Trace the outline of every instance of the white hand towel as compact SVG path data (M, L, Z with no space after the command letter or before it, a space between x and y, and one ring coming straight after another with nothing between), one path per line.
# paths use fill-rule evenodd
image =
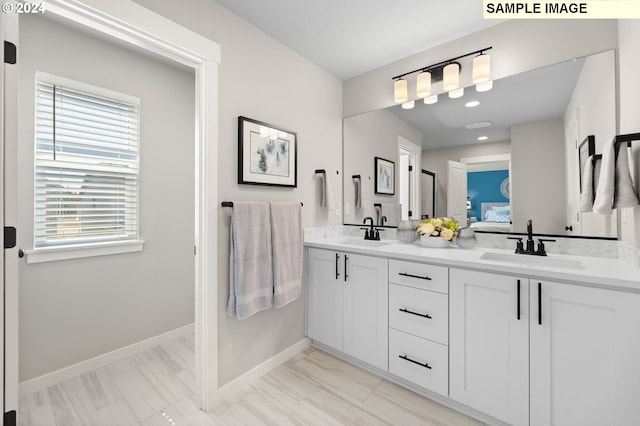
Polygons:
M316 175L320 177L320 195L321 199L320 202L320 206L323 210L327 208L327 182L325 173L319 173Z
M338 203L338 179L339 175L333 173L327 172L326 181L327 185L326 208L329 210L334 210L339 208Z
M626 144L620 144L617 159L616 158L615 139L608 142L603 149L600 174L593 209L594 213L607 214L611 214L613 208L633 207L639 204L638 197L633 186L629 167L628 154L628 149Z
M353 178L355 193L355 208L361 208L362 204L362 185L361 178L357 177L359 178Z
M373 184L370 178L364 177L360 185L361 189L361 199L360 208L367 209L370 205L373 209Z
M301 219L301 203L271 202L271 231L273 260L274 305L279 308L300 297L302 282L303 260L303 235Z
M603 148L600 174L595 198L593 206L593 212L601 214L611 214L612 210L615 184L615 154L614 143L615 139L608 141Z
M580 199L578 208L580 212L591 212L593 209L594 194L593 189L594 168L593 163L593 156L589 156L586 161L582 176L582 190L580 195Z
M619 144L618 154L616 160L616 172L614 198L614 202L613 207L617 209L622 208L634 207L640 204L640 201L632 180L631 175L628 156L629 149L626 143Z
M231 225L230 270L230 285L227 312L230 316L236 316L239 320L247 318L259 311L273 307L273 269L271 235L270 206L268 202L234 202Z

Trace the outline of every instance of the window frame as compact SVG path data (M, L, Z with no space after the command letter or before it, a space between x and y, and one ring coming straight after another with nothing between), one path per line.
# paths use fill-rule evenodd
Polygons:
M33 233L32 244L33 249L24 251L27 256L27 263L34 263L114 254L138 252L143 250L144 242L140 237L140 164L141 152L139 128L140 124L140 98L101 87L43 72L36 70L34 84L34 102L33 106L34 118L33 150L34 154L33 163L33 212L32 229ZM37 170L37 145L38 107L37 98L38 86L41 83L59 86L95 97L102 97L111 101L117 100L137 106L138 110L138 121L137 160L135 194L135 235L130 238L116 238L110 239L103 237L96 238L92 241L75 241L62 239L56 244L40 246L36 246L36 185L38 180L36 176ZM87 162L87 169L91 170L91 163Z

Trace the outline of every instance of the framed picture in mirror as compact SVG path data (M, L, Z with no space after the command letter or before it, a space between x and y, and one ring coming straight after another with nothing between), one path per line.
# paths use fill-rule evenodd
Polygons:
M380 194L395 195L395 163L391 161L378 157L374 157L375 177L375 193Z
M297 187L297 133L266 123L240 116L238 120L238 184L244 184L265 185L287 187Z
M587 161L589 157L595 154L595 135L589 135L579 144L578 149L579 171L579 189L582 193L582 177Z

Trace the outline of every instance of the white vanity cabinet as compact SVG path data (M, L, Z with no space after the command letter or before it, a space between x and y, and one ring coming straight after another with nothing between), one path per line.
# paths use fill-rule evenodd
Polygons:
M450 268L450 397L462 403L513 425L527 425L529 421L529 338L528 279L524 277L508 276Z
M611 290L474 271L450 269L450 394L451 398L514 425L637 425L640 418L640 405L637 401L640 391L640 367L636 358L640 350L640 295Z
M389 260L389 372L404 379L448 397L448 377L449 373L448 352L448 268L444 267L405 261Z
M337 251L309 248L307 252L308 278L308 337L386 371L388 366L388 259Z
M531 279L529 287L531 305L530 318L530 358L531 426L566 425L600 426L605 425L628 426L640 424L640 360L640 295L602 289Z

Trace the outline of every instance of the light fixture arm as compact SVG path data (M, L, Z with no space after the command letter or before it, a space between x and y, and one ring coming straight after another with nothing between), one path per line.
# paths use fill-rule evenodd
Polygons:
M438 63L423 67L392 77L392 80L397 80L408 75L418 72L424 71L429 72L429 71L449 64L466 57L477 54L482 54L487 51L492 49L492 46L491 46L478 50L443 61Z

